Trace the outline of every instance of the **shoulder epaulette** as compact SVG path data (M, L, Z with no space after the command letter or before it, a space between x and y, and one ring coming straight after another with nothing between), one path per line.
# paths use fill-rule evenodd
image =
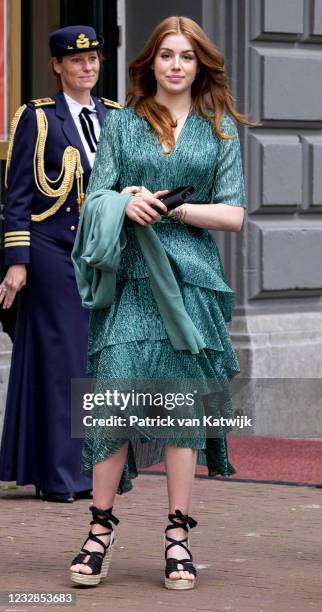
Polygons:
M49 97L45 98L43 98L30 100L30 103L36 108L38 108L44 106L55 105L55 101L53 98Z
M122 105L117 102L110 100L104 97L100 97L100 99L105 106L107 106L115 108L122 108Z

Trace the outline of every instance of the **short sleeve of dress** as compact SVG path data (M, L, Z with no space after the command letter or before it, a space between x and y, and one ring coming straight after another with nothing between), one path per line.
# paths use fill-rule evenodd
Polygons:
M212 203L222 203L246 208L246 201L244 185L243 171L239 139L237 129L232 119L224 114L221 125L221 130L224 134L236 137L228 140L219 139L219 149L214 178L212 193Z
M112 109L107 114L101 132L94 164L86 193L87 196L95 191L102 190L118 190L118 184L120 169L121 141L122 109Z

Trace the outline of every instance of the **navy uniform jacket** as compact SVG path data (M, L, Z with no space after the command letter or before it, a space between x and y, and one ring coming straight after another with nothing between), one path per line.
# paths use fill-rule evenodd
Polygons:
M9 265L21 263L30 263L30 242L32 238L32 229L71 245L73 244L78 222L77 188L75 179L72 189L63 205L55 214L40 222L32 221L30 215L41 213L49 209L57 199L41 193L36 184L34 173L34 156L38 132L37 127L36 110L37 104L31 102L26 107L17 125L8 176L8 189L5 207L5 264ZM44 111L48 122L48 132L44 156L45 173L49 179L56 179L61 171L63 154L66 147L71 146L79 149L83 171L84 192L88 182L91 170L82 142L63 93L59 93L44 103L39 102L38 106ZM107 100L93 97L99 122L102 126L106 114L110 107L120 106Z

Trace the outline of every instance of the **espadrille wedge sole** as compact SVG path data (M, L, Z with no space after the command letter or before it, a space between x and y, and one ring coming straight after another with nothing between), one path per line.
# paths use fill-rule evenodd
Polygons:
M176 579L176 580L168 578L165 578L165 586L167 589L178 590L187 590L192 589L194 588L196 583L196 579L192 580L184 579ZM190 568L188 571L191 572Z

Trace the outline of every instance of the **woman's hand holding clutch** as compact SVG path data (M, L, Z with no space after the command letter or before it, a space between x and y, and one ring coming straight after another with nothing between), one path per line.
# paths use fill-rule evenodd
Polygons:
M125 211L126 214L131 220L136 222L143 226L152 224L161 219L161 215L159 213L154 207L160 210L160 212L166 212L166 207L158 198L163 196L168 192L167 190L159 191L153 194L143 186L130 186L123 189L121 193L133 193L136 197L130 200Z

